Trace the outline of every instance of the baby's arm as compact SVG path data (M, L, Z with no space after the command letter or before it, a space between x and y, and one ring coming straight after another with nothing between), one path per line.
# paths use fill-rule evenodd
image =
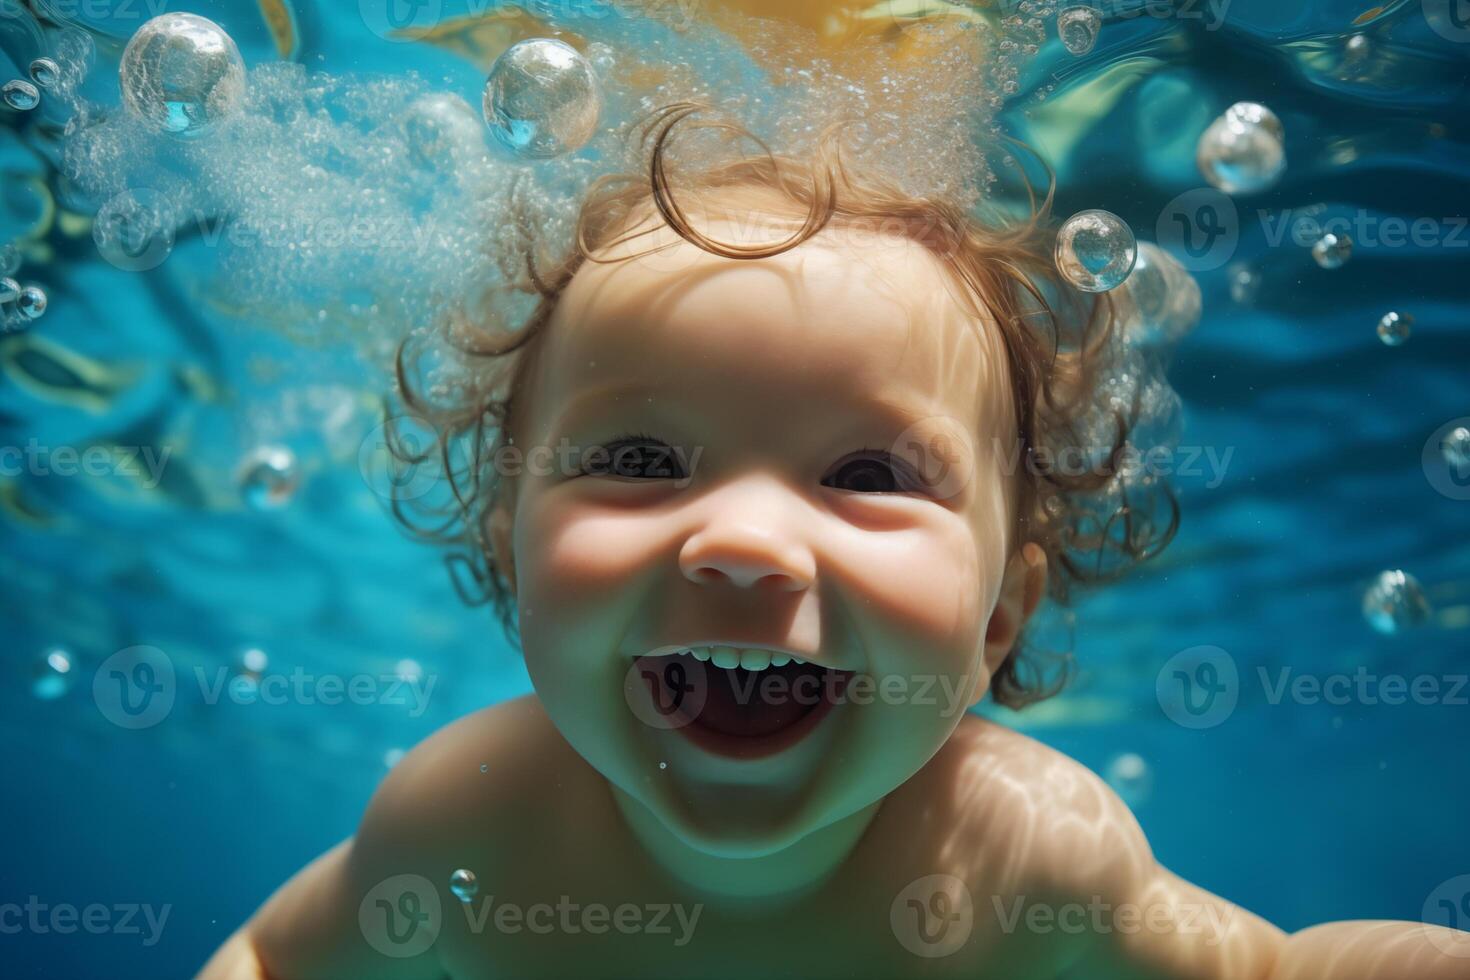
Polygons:
M1159 864L1133 814L1101 778L1066 756L1004 727L982 722L961 729L947 783L960 791L958 803L969 824L958 832L972 864L971 886L980 916L994 904L1008 931L1031 931L1067 956L1069 978L1080 980L1387 980L1465 980L1470 977L1470 957L1449 955L1445 950L1470 953L1470 935L1417 922L1336 922L1288 934L1256 915L1174 875Z
M1095 884L1099 893L1112 896L1111 905L1138 911L1128 932L1114 926L1098 939L1098 963L1076 975L1096 980L1106 976L1180 978L1207 980L1396 980L1408 976L1421 980L1464 980L1470 976L1470 959L1446 954L1447 949L1470 951L1470 936L1416 921L1345 921L1330 923L1287 934L1261 918L1170 873L1156 862L1142 832L1124 805L1101 780L1096 780L1098 791L1107 795L1105 810L1123 831L1120 836L1134 853L1131 860L1113 863Z
M200 974L202 980L299 980L345 976L405 980L442 978L443 974L431 952L418 958L388 959L367 945L356 917L361 893L352 883L362 875L353 867L364 849L349 838L314 860L283 885L217 952Z
M401 874L419 875L423 890L446 885L455 855L463 855L471 834L464 817L488 813L492 802L484 797L499 781L470 778L492 746L504 740L496 723L515 720L493 718L523 708L514 702L496 711L480 712L441 729L397 763L375 792L355 836L327 851L286 882L218 951L201 973L202 980L307 980L348 977L366 980L436 980L445 976L434 944L417 955L398 955L409 947L388 945L394 955L384 955L366 936L358 914L376 886ZM374 929L397 910L369 908L367 921ZM373 935L379 948L388 942L380 929Z

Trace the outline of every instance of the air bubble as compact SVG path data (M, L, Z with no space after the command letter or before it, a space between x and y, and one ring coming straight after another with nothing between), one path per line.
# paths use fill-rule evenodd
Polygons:
M509 47L495 62L486 81L483 97L483 117L499 143L515 155L530 158L549 158L572 152L586 143L594 133L602 107L602 96L593 67L578 51L560 40L534 37Z
M5 101L11 108L21 111L27 111L33 109L39 104L40 98L39 92L35 85L29 81L22 79L15 79L5 83L0 91Z
M1087 6L1073 6L1062 9L1057 16L1057 30L1062 43L1072 55L1081 56L1090 52L1096 44L1101 27L1101 20L1097 11Z
M1312 247L1311 254L1319 267L1329 270L1338 269L1350 259L1353 249L1353 241L1347 234L1339 235L1330 232L1324 234Z
M478 892L479 887L476 875L470 870L461 868L454 871L450 877L450 891L463 903L471 903Z
M1389 312L1381 318L1376 328L1378 337L1387 346L1396 347L1406 342L1410 336L1414 319L1411 315L1394 312Z
M1058 232L1055 248L1055 261L1058 269L1066 279L1079 289L1089 292L1102 292L1115 288L1125 280L1133 268L1137 257L1136 241L1130 228L1121 218L1105 210L1096 209L1080 212L1067 219Z
M1448 465L1460 472L1470 470L1470 429L1462 426L1454 429L1445 436L1441 444L1441 455Z
M299 476L296 458L288 448L277 446L260 447L247 456L238 470L238 482L243 499L252 508L258 510L279 509L291 500L299 485Z
M55 648L46 652L33 664L31 672L31 691L33 696L40 700L54 700L64 695L70 688L75 678L74 666L71 655L63 649Z
M34 321L40 318L46 312L49 303L47 295L41 287L34 285L27 285L20 290L18 296L14 302L17 310L25 319Z
M60 74L60 68L53 59L44 57L33 60L29 66L29 75L36 85L42 88L49 88L55 84Z
M245 92L245 67L236 45L224 30L208 19L187 13L169 13L153 18L140 28L126 46L118 69L123 100L128 109L155 130L180 137L194 137L241 109Z
M1430 607L1419 582L1414 576L1401 570L1386 570L1380 574L1365 592L1362 602L1363 615L1373 630L1383 634L1393 634L1421 624L1429 618Z
M1128 752L1117 756L1107 765L1106 776L1107 782L1130 807L1134 807L1146 801L1152 790L1153 778L1150 768L1145 760L1136 753Z
M1202 298L1198 284L1186 269L1172 256L1153 242L1139 242L1136 262L1123 287L1133 304L1137 316L1128 324L1128 337L1132 343L1146 345L1175 343L1191 331L1198 323L1202 310Z
M1274 185L1285 170L1284 130L1279 120L1271 110L1257 103L1240 102L1233 105L1210 125L1201 136L1197 146L1196 159L1200 173L1215 187L1229 194L1260 192Z

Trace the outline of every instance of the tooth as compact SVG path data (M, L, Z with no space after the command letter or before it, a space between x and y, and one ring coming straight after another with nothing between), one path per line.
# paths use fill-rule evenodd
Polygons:
M740 666L746 670L755 671L763 670L770 666L772 658L769 651L754 649L740 650Z
M770 667L781 667L786 665L791 662L791 658L787 655L783 654L772 654L770 660Z
M696 660L703 662L709 662L711 659L710 651L706 648L692 648L690 651Z
M711 659L717 668L728 669L740 666L740 655L735 648L727 646L718 646L713 648Z

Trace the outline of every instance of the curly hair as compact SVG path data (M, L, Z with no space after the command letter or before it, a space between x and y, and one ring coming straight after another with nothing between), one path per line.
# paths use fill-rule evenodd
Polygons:
M585 262L608 262L607 250L657 230L639 219L656 216L682 239L710 253L736 260L759 259L791 250L833 224L870 221L921 243L958 275L969 303L989 313L1000 331L1009 371L1019 447L1014 547L1033 541L1045 550L1051 569L1048 591L1054 602L1069 603L1075 586L1113 578L1165 548L1178 526L1178 505L1172 493L1150 479L1131 486L1119 464L1139 409L1138 393L1122 400L1104 390L1119 345L1116 304L1108 294L1084 294L1060 280L1052 256L1056 233L1049 222L1055 183L1049 171L1044 199L1025 181L1030 214L1019 221L997 214L981 216L947 201L913 197L882 178L853 172L842 160L840 126L826 130L803 158L778 155L733 121L698 118L709 106L679 101L656 110L635 130L646 167L639 173L603 176L593 184L579 210L573 247L551 263L538 253L533 219L522 209L511 226L522 244L506 288L529 296L534 306L518 326L458 315L448 319L446 337L471 369L448 403L433 399L417 379L416 358L407 340L397 349L397 395L407 415L428 423L432 441L426 446L396 436L394 410L388 410L389 448L401 467L429 467L446 480L450 493L441 500L395 496L393 514L413 535L446 546L452 581L465 602L492 604L513 645L520 645L515 599L501 555L494 554L485 526L505 487L493 463L516 429L531 364L562 293ZM680 195L752 185L772 190L802 222L781 241L762 244L720 242L695 227ZM992 679L991 696L1003 706L1019 708L1058 692L1071 676L1071 655L1049 656L1020 639ZM755 142L763 152L680 174L677 194L672 163L675 136L700 129ZM1054 465L1069 451L1092 461L1081 469Z

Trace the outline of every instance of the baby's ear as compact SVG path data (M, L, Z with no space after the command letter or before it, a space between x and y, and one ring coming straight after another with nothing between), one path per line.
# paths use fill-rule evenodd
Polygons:
M984 650L984 659L988 673L993 676L1011 652L1023 626L1038 606L1044 594L1047 578L1047 557L1043 548L1033 542L1027 542L1008 562L1002 583L1000 595L987 627Z
M503 503L498 503L483 517L486 536L496 567L508 584L512 595L516 594L517 588L512 540L513 515Z

